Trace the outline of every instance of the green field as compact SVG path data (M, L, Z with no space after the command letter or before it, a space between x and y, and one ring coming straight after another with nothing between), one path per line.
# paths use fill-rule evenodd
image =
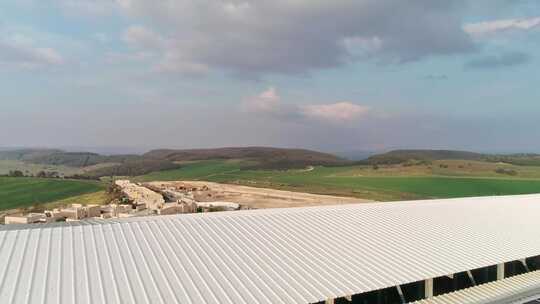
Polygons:
M464 175L457 172L443 172L437 167L438 175L410 167L404 168L400 167L395 170L391 167L374 170L369 167L356 166L340 167L317 167L310 171L304 170L275 171L261 170L241 170L243 163L231 161L204 161L185 165L180 169L153 173L137 178L142 181L171 180L202 180L218 182L235 183L252 186L273 188L315 193L352 196L383 201L406 199L442 198L476 196L525 194L532 193L540 193L540 179L532 178L515 178L490 174L486 177ZM471 170L467 167L462 170ZM400 173L390 174L395 171Z
M199 180L228 183L312 193L350 196L381 201L416 199L540 193L540 167L468 161L448 160L436 161L429 165L407 166L397 165L381 166L376 169L370 166L317 167L306 170L244 170L245 166L253 164L235 160L211 160L185 163L179 169L156 172L146 175L132 178L137 181ZM72 180L0 177L0 210L54 203L60 204L77 202L98 203L106 201L104 190L105 183ZM517 171L515 176L497 174L494 170L501 167Z
M40 204L52 202L84 194L94 193L104 189L104 185L98 182L52 179L26 178L22 178L0 177L0 210L34 206Z

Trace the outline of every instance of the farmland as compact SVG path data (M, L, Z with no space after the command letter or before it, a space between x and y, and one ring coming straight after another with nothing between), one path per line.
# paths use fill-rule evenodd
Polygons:
M52 179L28 178L22 178L0 177L0 210L33 206L56 201L80 195L94 193L103 190L104 185L98 182Z
M256 170L244 170L242 162L212 160L186 164L180 169L157 172L139 177L140 181L161 180L202 180L226 183L232 183L253 186L322 194L342 195L384 201L407 199L442 198L473 196L524 194L540 192L540 167L522 167L481 162L463 161L441 161L429 165L403 166L382 166L375 169L370 166L316 167L311 170L288 170L284 171ZM499 166L503 166L509 170L516 170L518 176L509 176L493 172Z
M491 156L469 152L420 150L396 151L374 156L364 162L346 162L330 155L304 150L291 150L259 148L225 148L209 150L156 150L142 157L134 156L116 156L112 158L88 153L61 153L57 151L25 150L0 153L0 174L6 174L13 169L21 170L27 176L35 175L40 171L58 172L66 176L78 174L94 178L102 177L102 183L96 181L24 178L0 178L0 209L18 208L44 204L51 205L78 202L101 203L107 200L103 191L107 179L111 176L121 176L138 181L163 181L198 180L308 193L355 197L363 199L385 201L432 198L540 193L540 167L534 162L540 157L535 155ZM83 161L87 166L67 166Z

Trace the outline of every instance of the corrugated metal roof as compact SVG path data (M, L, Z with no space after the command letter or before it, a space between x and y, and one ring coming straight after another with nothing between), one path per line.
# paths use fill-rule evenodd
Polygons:
M417 304L485 304L489 303L494 304L501 304L522 303L530 301L531 297L536 298L540 296L540 271L534 271L502 280L489 283L443 295L435 297L431 299L423 300L414 303Z
M98 221L79 224L9 228L0 229L0 298L9 303L307 303L355 294L532 256L540 255L540 194L508 197L491 197L392 203L384 203L244 211L121 219L106 222Z

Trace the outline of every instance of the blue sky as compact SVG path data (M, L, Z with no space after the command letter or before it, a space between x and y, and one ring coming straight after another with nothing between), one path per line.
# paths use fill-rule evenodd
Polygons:
M147 1L143 0L21 0L1 2L0 7L0 102L0 146L97 147L124 147L141 149L163 147L177 148L260 145L313 148L328 151L367 150L397 148L444 148L509 152L540 152L539 90L540 2L527 0L427 1L364 0L360 1L278 0L270 2L247 0L214 1L208 0Z

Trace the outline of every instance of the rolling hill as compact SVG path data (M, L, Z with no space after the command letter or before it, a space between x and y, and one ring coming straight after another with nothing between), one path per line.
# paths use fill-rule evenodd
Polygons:
M56 149L11 149L9 150L0 150L0 160L10 160L27 161L31 161L34 159L56 153L60 153L64 151Z
M171 149L154 150L142 155L103 155L87 152L67 152L55 149L26 149L6 151L0 151L0 160L9 160L20 161L30 164L36 164L48 166L59 166L82 169L80 173L71 177L79 178L83 177L96 178L113 175L120 176L131 176L142 175L152 172L180 168L180 163L190 161L215 160L243 160L242 169L283 169L302 168L319 165L330 166L337 166L351 163L346 160L330 154L302 149L292 149L261 147L231 147L229 148L205 149L175 150Z
M451 150L394 150L389 152L375 155L368 158L364 163L371 164L401 164L411 160L420 161L451 160L481 161L497 163L506 163L521 166L540 166L540 154L488 154L465 151Z
M367 161L371 164L396 164L403 163L410 160L420 160L424 161L443 160L453 160L457 159L464 160L480 160L485 159L486 155L479 153L465 151L449 150L394 150L386 153L374 155L368 158Z
M249 160L255 162L248 168L255 169L278 169L301 168L311 165L316 165L333 166L347 164L347 160L338 157L334 155L303 149L293 149L262 147L230 147L226 148L206 149L173 150L169 149L155 150L148 152L142 156L157 159L165 159L176 162L194 161L218 159L224 160L235 159Z
M50 169L46 171L53 171L61 167L66 168L73 168L79 170L77 174L72 174L71 177L80 178L98 178L103 176L118 175L139 175L162 170L168 170L177 168L180 166L167 159L157 159L136 155L101 155L96 153L84 152L67 152L55 149L21 149L17 150L0 151L0 160L30 164L42 165ZM21 171L26 171L21 167Z
M540 166L540 154L511 154L507 155L485 154L465 151L449 150L396 150L371 156L365 160L354 162L331 154L303 149L294 149L263 147L227 147L211 149L189 149L185 150L167 149L153 150L142 155L104 155L87 152L68 152L56 149L34 149L0 150L0 160L5 167L21 166L23 172L32 172L36 170L32 166L39 165L47 171L58 171L67 172L63 175L75 178L89 178L93 179L111 175L122 176L137 176L159 171L177 169L187 162L214 160L240 160L240 170L255 170L259 169L270 170L300 169L312 166L340 167L354 164L361 165L390 165L422 163L428 163L440 160L452 160L479 161L493 163L504 163L522 166Z

